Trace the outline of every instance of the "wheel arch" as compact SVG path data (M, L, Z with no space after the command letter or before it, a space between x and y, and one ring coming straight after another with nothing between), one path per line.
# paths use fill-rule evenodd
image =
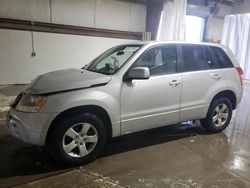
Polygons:
M235 93L231 90L226 90L222 91L216 94L211 101L210 105L214 100L215 100L219 98L224 97L228 98L232 104L233 109L237 108L236 107L236 103L237 99Z
M111 120L109 115L105 109L99 106L95 105L84 105L86 106L81 106L73 107L69 109L65 110L56 116L53 120L48 129L45 142L47 143L49 138L51 134L55 129L58 125L58 121L59 122L67 116L70 116L76 113L91 113L96 115L103 120L106 129L108 134L108 138L111 138L113 134L113 132Z

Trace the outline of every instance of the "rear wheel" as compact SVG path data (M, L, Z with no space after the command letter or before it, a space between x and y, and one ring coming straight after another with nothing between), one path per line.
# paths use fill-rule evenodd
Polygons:
M93 114L86 113L82 114L77 114L72 117L66 118L59 122L56 128L52 133L49 138L48 147L54 159L62 163L69 165L80 165L88 163L94 160L98 156L105 146L107 138L107 133L104 124L100 118Z
M232 115L232 104L228 98L224 97L218 99L216 99L212 102L209 108L206 118L205 118L201 120L200 121L203 128L212 133L220 132L224 130L228 125L231 119Z

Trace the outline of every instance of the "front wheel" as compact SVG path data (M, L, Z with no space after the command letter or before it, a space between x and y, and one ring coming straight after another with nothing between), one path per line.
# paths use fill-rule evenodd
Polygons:
M55 160L68 165L80 165L88 163L94 160L98 156L105 146L107 137L106 128L105 130L104 124L100 118L93 114L86 113L82 114L77 114L73 116L64 119L60 121L50 136L48 144L48 147L52 156Z
M220 132L224 130L228 125L230 122L232 115L232 105L229 99L224 97L217 99L212 102L209 108L206 118L200 120L201 124L201 126L209 132L214 133Z

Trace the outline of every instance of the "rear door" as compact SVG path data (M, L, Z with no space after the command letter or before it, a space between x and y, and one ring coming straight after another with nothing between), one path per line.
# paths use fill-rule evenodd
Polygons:
M204 46L198 45L181 45L182 57L182 62L183 84L181 101L180 120L182 121L204 118L206 115L210 102L211 97L220 90L223 90L224 85L223 81L224 75L222 68L218 63L215 58L210 47L205 45Z

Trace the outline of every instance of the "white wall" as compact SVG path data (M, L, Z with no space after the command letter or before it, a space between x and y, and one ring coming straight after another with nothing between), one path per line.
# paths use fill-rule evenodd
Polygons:
M27 83L39 74L59 69L74 67L80 68L106 49L114 45L128 42L128 40L109 38L59 34L43 33L35 32L34 37L36 56L31 58L32 47L31 36L31 32L0 29L0 84ZM0 0L0 18L9 18L63 24L119 30L142 32L145 31L146 15L146 6L130 2L114 0L51 0L51 4L49 0Z
M233 7L228 5L221 4L219 7L219 11L216 15L221 17L225 17L227 15L232 13Z
M50 10L48 4L49 6L49 0L0 0L0 17L3 18L9 18L16 19L29 20L45 22L49 22L50 20Z
M209 27L207 35L209 40L221 40L222 36L223 27L224 23L224 19L220 18L212 18L209 23Z
M0 29L0 70L0 84L17 84L28 83L38 75L47 72L55 70L74 67L79 68L88 63L105 50L115 45L123 43L131 42L130 40L96 37L80 36L72 35L56 34L35 32L34 35L36 57L31 57L32 48L31 41L31 33L27 31L19 31L3 29Z
M51 0L51 5L49 0L0 0L0 18L8 18L28 20L73 25L109 29L131 31L141 32L145 31L146 17L146 7L147 6L130 2L114 0Z

